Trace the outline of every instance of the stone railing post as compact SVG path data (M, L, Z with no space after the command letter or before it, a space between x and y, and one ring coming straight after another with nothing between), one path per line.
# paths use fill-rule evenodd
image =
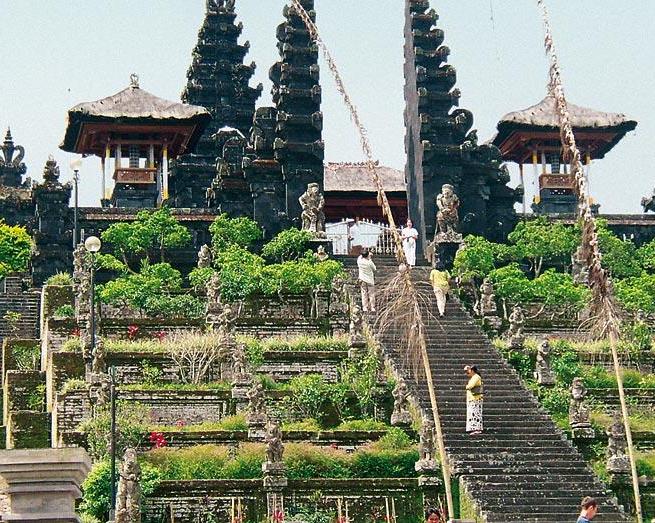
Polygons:
M62 448L60 449L40 449L0 451L0 477L2 481L2 491L8 498L8 512L0 515L2 521L20 521L25 523L50 521L62 523L78 523L79 520L75 513L75 500L81 497L80 485L87 475L91 467L90 457L83 448Z

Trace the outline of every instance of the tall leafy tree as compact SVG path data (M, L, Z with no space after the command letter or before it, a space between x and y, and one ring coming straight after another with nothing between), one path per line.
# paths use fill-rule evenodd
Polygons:
M525 259L530 263L531 269L536 278L541 274L544 262L550 262L569 257L574 251L578 244L576 232L573 227L560 223L549 223L545 217L540 217L535 219L519 222L512 233L508 237L509 242L513 245L515 259Z
M0 219L0 278L11 272L19 272L27 269L30 257L32 243L29 235L25 228L20 226L10 226Z
M113 246L117 255L131 272L130 263L134 263L137 257L146 256L151 263L165 262L165 254L167 250L184 247L191 243L191 235L186 227L180 224L167 207L152 211L147 210L139 212L134 222L123 222L114 224L102 233L102 240Z

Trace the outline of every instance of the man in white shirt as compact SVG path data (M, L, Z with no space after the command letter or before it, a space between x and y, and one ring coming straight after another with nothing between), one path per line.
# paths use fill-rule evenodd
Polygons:
M376 312L375 297L375 275L376 267L372 259L372 255L368 249L364 249L359 257L358 256L357 262L359 273L358 277L361 290L362 308L364 312Z

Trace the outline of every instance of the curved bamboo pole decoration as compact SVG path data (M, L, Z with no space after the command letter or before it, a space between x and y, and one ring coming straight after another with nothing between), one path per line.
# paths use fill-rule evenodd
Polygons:
M384 215L388 220L396 248L396 256L400 264L407 264L402 245L402 239L397 229L390 205L382 182L376 169L376 164L366 130L362 123L357 110L345 87L337 66L328 49L321 37L317 27L299 0L291 0L293 6L309 31L310 36L319 47L336 83L337 89L348 109L352 120L358 132L361 147L366 159L367 168L376 185L377 191L377 200L382 209ZM449 516L453 520L455 516L451 485L451 475L450 466L446 452L439 412L436 392L434 388L427 350L427 345L425 335L425 327L417 294L409 270L400 272L396 279L402 290L401 297L410 297L411 302L413 323L408 330L414 332L413 341L419 345L411 350L412 341L408 340L407 345L411 352L415 351L421 360L427 383L436 432Z
M618 389L623 423L626 435L635 502L635 510L638 523L643 522L638 477L628 411L620 368L617 346L620 332L620 322L611 281L607 273L601 266L602 255L600 250L595 219L591 211L587 186L581 154L577 147L572 125L570 120L567 101L564 92L561 72L552 34L548 10L544 0L537 0L537 4L541 8L545 33L545 50L550 62L549 75L549 88L556 101L556 107L560 125L560 137L565 156L571 162L571 172L574 177L574 187L578 200L578 212L582 227L582 239L583 255L589 270L589 282L592 292L592 315L598 337L605 337L609 339Z

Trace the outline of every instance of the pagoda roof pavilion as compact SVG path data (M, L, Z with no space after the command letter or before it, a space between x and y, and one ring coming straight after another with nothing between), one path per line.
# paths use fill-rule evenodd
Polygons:
M169 136L169 151L173 157L193 149L204 129L211 120L211 115L206 108L162 99L140 88L137 80L133 78L130 86L114 95L95 101L78 104L68 111L65 136L60 148L65 151L74 153L103 155L109 135L117 131L123 134L138 134L160 132Z
M507 113L497 125L498 132L490 142L501 150L504 159L518 163L527 163L534 151L547 142L554 141L553 146L559 147L559 122L554 97L549 95L540 102L526 109ZM594 159L602 158L629 132L636 128L637 122L628 118L624 114L604 112L568 103L569 113L579 146Z

